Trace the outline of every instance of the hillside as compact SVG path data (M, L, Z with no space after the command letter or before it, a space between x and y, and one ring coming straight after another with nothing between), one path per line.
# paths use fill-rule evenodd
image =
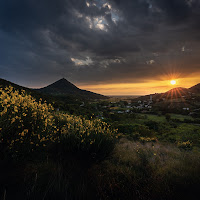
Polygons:
M134 100L139 100L143 101L145 100L149 100L151 95L152 95L152 97L154 101L158 99L164 99L162 98L169 99L181 99L182 97L186 97L190 98L192 94L193 95L194 95L198 96L200 93L200 83L190 88L186 88L180 87L174 88L164 93L159 93L151 94L139 97L136 99Z
M162 95L163 97L168 98L181 98L183 96L188 96L190 91L188 90L190 89L179 87L178 88L174 88L168 91Z
M54 99L56 95L56 98L62 97L62 99L65 97L72 98L74 99L75 97L79 99L104 99L108 98L108 97L98 94L86 90L82 90L77 87L76 86L65 79L64 78L57 81L43 88L37 89L33 89L25 87L19 85L6 80L0 78L0 86L4 88L4 87L11 86L16 89L19 90L24 90L29 94L30 94L35 97L40 97L45 99L48 97L50 97Z
M1 79L0 77L0 86L4 88L8 86L11 86L16 89L20 90L24 89L22 90L26 90L26 92L30 92L31 90L31 89L21 86L11 82L4 79Z
M200 94L200 83L196 85L190 88L189 87L190 92L198 94Z
M105 99L108 97L99 94L84 90L80 89L73 84L67 80L63 78L43 88L37 89L35 90L44 94L48 94L56 96L60 96L71 95L80 97L88 99Z

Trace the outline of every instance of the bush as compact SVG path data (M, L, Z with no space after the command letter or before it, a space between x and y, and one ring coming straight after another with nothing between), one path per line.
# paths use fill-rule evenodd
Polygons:
M187 150L191 150L192 148L192 144L189 140L185 142L178 142L177 146L182 149Z
M123 134L127 135L131 138L135 140L139 139L139 137L153 137L155 135L155 131L154 130L150 130L148 126L143 125L139 124L117 124L113 125L117 128L118 128L118 131Z
M59 136L61 151L65 152L74 151L78 151L87 152L94 156L103 157L105 156L113 150L114 146L114 138L118 137L116 129L111 129L110 125L98 119L94 119L88 120L84 118L79 118L81 117L66 114L62 113L64 114L58 113L60 114L56 116L58 126L60 131L60 136Z
M59 112L54 112L54 108L49 104L43 103L41 98L38 103L32 96L26 94L25 91L15 91L11 86L4 89L0 89L0 142L1 151L5 155L10 153L13 156L24 156L36 150L44 149L47 146L52 148L58 146L57 150L65 152L68 151L81 151L89 153L96 157L97 154L100 158L111 152L114 147L114 138L119 136L116 135L117 131L113 129L111 129L109 125L97 119L86 120L88 119ZM51 144L56 143L56 145Z
M140 136L139 141L143 143L150 142L157 142L158 141L156 137L151 138L149 137L141 137Z
M0 133L1 149L4 153L9 151L13 155L21 154L25 155L35 150L36 149L45 147L49 142L54 142L56 139L55 134L57 131L54 118L52 114L53 108L50 104L42 103L41 100L37 103L32 96L26 94L23 90L20 92L15 90L11 87L6 87L4 90L0 88Z

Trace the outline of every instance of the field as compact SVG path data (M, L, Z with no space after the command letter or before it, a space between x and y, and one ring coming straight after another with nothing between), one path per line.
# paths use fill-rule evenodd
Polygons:
M89 119L82 116L76 116L63 111L56 111L53 106L41 99L37 100L22 90L17 90L11 87L7 87L0 90L0 156L0 199L7 199L87 199L128 199L145 200L164 199L168 200L184 198L195 199L199 196L200 176L200 129L196 119L187 116L174 114L166 115L157 115L136 113L128 115L112 115L103 121L94 117Z
M164 115L160 115L159 117L159 115L147 114L137 114L137 117L135 117L142 121L149 120L157 122L167 122L166 117ZM195 119L190 116L178 114L170 114L171 118L172 119L184 121L185 119L188 120L193 120Z

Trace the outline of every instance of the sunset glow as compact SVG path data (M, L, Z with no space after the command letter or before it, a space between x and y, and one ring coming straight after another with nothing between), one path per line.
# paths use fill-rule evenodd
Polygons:
M162 76L161 80L150 80L145 82L133 83L120 83L100 84L90 84L92 85L86 84L78 85L81 89L85 89L96 93L100 93L106 95L146 95L152 93L152 94L157 93L162 93L167 91L175 87L183 87L188 88L198 83L199 79L198 77L179 78L174 81L176 81L175 85L171 84L172 79L165 77L165 81L163 77Z
M172 80L170 81L171 85L175 85L176 84L176 80Z

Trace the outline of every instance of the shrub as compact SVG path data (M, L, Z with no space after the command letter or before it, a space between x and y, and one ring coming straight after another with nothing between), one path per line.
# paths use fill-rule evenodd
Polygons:
M67 152L72 151L80 151L87 152L91 154L95 157L97 155L101 157L103 157L112 151L114 147L114 138L118 137L116 129L112 129L108 124L98 119L94 119L88 120L87 119L76 116L66 114L62 113L64 114L59 113L56 118L57 119L57 123L60 130L60 136L59 136L61 151Z
M193 149L192 148L192 144L189 140L185 142L178 142L177 146L182 149L189 150Z
M32 96L26 94L23 90L21 92L15 91L11 86L0 90L0 135L1 147L4 152L7 151L12 152L12 154L24 154L29 153L40 147L44 147L50 142L54 142L56 139L55 134L57 129L54 118L52 114L53 108L50 104L42 103L41 100L37 103Z
M143 143L148 142L157 142L158 141L156 137L151 138L149 137L141 137L140 136L139 141Z
M115 124L114 126L118 128L119 132L129 136L131 138L135 140L139 139L139 137L153 137L155 135L155 131L154 130L150 130L148 126L143 125L139 124Z
M26 155L33 151L46 148L46 146L52 147L55 145L50 145L56 142L59 151L79 151L88 152L94 156L97 155L101 157L107 155L114 147L114 137L118 137L116 134L116 130L110 128L108 124L98 119L87 120L87 119L59 112L58 113L54 112L54 108L49 104L43 103L41 98L38 103L32 96L26 94L25 91L15 91L11 86L4 89L0 89L0 144L1 150L4 154L11 153L12 156Z

